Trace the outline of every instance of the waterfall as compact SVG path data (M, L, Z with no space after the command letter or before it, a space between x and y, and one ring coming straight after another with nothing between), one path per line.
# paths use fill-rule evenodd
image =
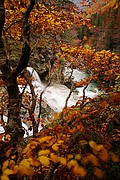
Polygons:
M53 111L57 112L61 112L65 106L66 100L70 92L70 89L64 85L56 83L52 83L48 86L44 83L42 82L37 72L31 67L27 67L27 70L30 74L32 78L32 85L33 83L35 93L37 97L37 101L39 102L40 95L43 90L45 90L43 94L42 95L42 99ZM67 104L69 107L75 105L78 100L82 99L83 95L83 91L84 87L78 87L80 88L76 88L77 94L74 90L74 93L73 91L68 101L68 104ZM93 98L96 97L98 94L98 90L97 88L93 83L89 84L85 91L86 98L87 97ZM88 77L87 73L84 71L79 71L75 69L73 69L73 72L72 77L75 82L85 78ZM22 125L25 130L25 134L24 137L29 136L27 135L31 135L34 133L31 131L29 131L28 126L24 123L22 121ZM65 76L69 77L69 74L70 76L72 70L69 68L65 68L64 75ZM31 93L29 85L26 86L25 92ZM21 93L25 87L23 85L19 85L19 89ZM4 130L2 126L0 124L0 132L1 134ZM36 113L38 113L37 108L39 107L36 107L35 112ZM4 117L5 120L8 117ZM41 127L38 128L41 129ZM37 116L36 114L34 115Z
M67 98L70 92L70 89L68 88L64 85L56 83L51 83L50 86L47 87L44 92L42 96L42 100L47 104L48 104L48 106L56 112L61 112L64 107L66 102L66 98ZM33 80L32 84L33 84L35 88L35 92L38 98L39 96L40 98L40 94L42 91L47 85L48 84L43 84L40 79L36 71L29 67L27 69L30 73L31 75L32 73ZM70 106L75 105L78 99L79 99L75 93L72 93L71 96L68 101L68 106Z
M56 112L61 112L64 107L66 102L66 98L67 98L70 92L70 89L64 85L56 83L51 83L45 90L42 96L44 102L48 104L48 106ZM32 83L35 88L35 92L38 98L40 97L40 94L44 89L47 85L48 84L43 84L38 74L33 68L29 67L27 67L28 72L29 71L33 78L33 82ZM83 91L84 87L76 88L76 90L79 92L77 93L73 92L70 97L68 101L68 106L72 106L76 104L77 101L81 99L83 95ZM72 79L76 82L89 76L88 75L85 71L79 71L75 69L73 69ZM92 98L98 95L98 89L94 85L90 84L85 91L85 95ZM70 75L72 70L69 68L65 68L64 74L65 76L69 76Z

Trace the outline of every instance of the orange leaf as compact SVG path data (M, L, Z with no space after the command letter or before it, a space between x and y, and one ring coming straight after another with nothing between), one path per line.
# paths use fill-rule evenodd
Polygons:
M10 148L11 149L7 150L6 154L5 152L6 157L9 157L11 153L12 149Z
M52 136L46 136L38 139L40 143L47 142L49 142L52 138Z
M104 108L105 108L107 104L108 103L104 100L103 102L102 100L101 107Z
M60 157L56 155L53 153L50 154L51 160L55 163L56 163L60 161Z
M52 145L52 149L56 151L59 149L58 145L60 145L56 143Z
M87 156L87 158L94 166L98 166L99 168L100 164L99 161L96 156L95 156L92 154L91 154Z
M83 178L84 177L85 177L87 173L86 169L82 166L79 166L77 163L73 169L74 174L79 176Z
M100 159L105 162L107 161L109 156L107 151L104 147L100 152L99 155Z
M73 158L73 154L68 154L67 156L68 160Z
M89 143L90 146L94 149L96 145L96 143L92 140L90 140Z
M104 172L100 169L96 167L94 169L94 173L97 177L97 178L101 179L104 178Z
M73 160L68 161L67 166L70 170L71 167L75 167L73 166L77 165L77 161L75 159L71 159Z
M81 164L86 165L89 163L89 158L86 157L88 156L84 157L81 159Z
M111 160L116 163L120 161L117 155L112 152L110 152Z

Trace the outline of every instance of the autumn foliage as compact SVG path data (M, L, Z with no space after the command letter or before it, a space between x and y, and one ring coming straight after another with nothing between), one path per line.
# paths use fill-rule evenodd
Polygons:
M56 55L56 61L51 70L52 71L60 66L64 66L67 62L72 67L80 69L84 69L88 72L89 76L85 79L75 83L75 87L86 87L94 80L98 85L98 89L103 90L96 98L92 99L86 97L84 92L82 99L77 102L75 106L69 107L66 105L62 112L54 114L46 125L44 119L37 119L41 124L43 128L41 131L26 140L23 139L19 142L13 142L12 133L5 133L0 135L0 140L2 149L1 150L1 169L0 174L1 180L18 179L41 179L45 180L84 179L88 180L95 179L120 179L120 169L119 165L120 159L120 147L119 143L120 137L119 121L120 107L120 94L119 82L120 78L119 69L119 56L109 50L102 50L98 52L94 49L86 48L81 45L71 45L63 43L62 38L62 33L74 26L87 25L89 29L94 28L91 24L91 20L86 18L74 5L70 4L64 6L64 3L60 6L53 4L46 5L44 1L41 3L37 2L31 12L28 20L31 27L31 39L38 34L47 35L50 39L52 36L52 47ZM5 0L6 15L5 24L3 32L3 36L7 45L8 45L6 40L13 40L20 43L24 40L23 31L24 27L23 16L29 6L29 1L25 0L21 1ZM9 97L6 90L0 93L2 112L3 115L9 103ZM28 82L27 79L17 76L17 83L26 86ZM32 126L34 123L34 111L29 111L28 121L30 121ZM3 78L0 82L0 87L6 87L6 83ZM20 96L26 96L27 101L34 100L25 94L21 93ZM2 120L1 125L6 128L6 125ZM82 4L86 5L86 1Z

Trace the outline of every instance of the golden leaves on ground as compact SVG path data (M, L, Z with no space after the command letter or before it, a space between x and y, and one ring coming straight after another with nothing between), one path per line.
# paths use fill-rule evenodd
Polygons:
M105 174L102 168L102 163L106 162L111 159L114 163L118 163L119 159L117 155L112 152L108 152L102 144L97 144L95 141L91 140L88 142L85 140L80 140L79 144L80 146L81 147L87 145L88 145L92 148L93 154L92 153L88 153L84 155L80 153L69 154L65 154L66 150L65 151L59 147L61 147L65 141L61 139L54 138L54 136L44 136L46 137L42 137L31 140L31 141L23 151L24 156L25 160L24 158L17 166L14 161L15 160L8 160L3 163L2 169L3 175L0 177L3 179L8 179L9 174L14 174L18 173L21 176L27 175L28 176L33 176L37 169L42 168L44 172L45 171L49 169L52 163L56 164L57 163L59 162L61 166L66 166L69 170L73 172L75 176L81 177L83 178L87 176L87 172L86 165L87 165L91 163L94 168L93 167L93 172L95 176L99 179L105 178ZM9 157L10 154L12 149L11 149L7 151L6 155ZM37 153L34 158L33 155L33 151L35 154L35 149L38 148ZM49 146L47 146L47 142L49 144L52 140L52 138L54 143ZM46 144L42 150L42 148L44 143ZM33 144L37 145L33 149ZM31 153L29 154L28 152L30 149ZM61 149L63 153L63 154L60 153ZM63 136L59 136L59 138L61 137Z
M42 156L44 155L40 156L39 155L38 159L42 165L46 166L50 165L50 162L48 157L46 156Z

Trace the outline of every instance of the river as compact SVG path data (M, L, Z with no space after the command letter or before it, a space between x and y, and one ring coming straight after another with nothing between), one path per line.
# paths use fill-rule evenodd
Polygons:
M42 96L42 100L55 112L61 112L64 107L65 107L66 99L68 96L70 92L70 89L64 85L57 83L53 82L48 86L47 87L47 83L43 83L40 78L37 72L31 67L27 67L27 69L31 75L33 80L32 81L32 85L33 83L35 93L37 97L38 102L39 101L40 95L43 90L45 90ZM83 91L84 87L79 87L81 88L76 88L72 93L68 101L67 106L70 106L68 107L75 105L77 101L82 99L83 95ZM98 90L96 85L92 83L90 84L89 84L85 91L86 98L87 97L93 98L96 97L98 94ZM82 79L84 79L89 76L88 75L85 71L81 70L81 71L74 69L73 68L72 79L75 83L76 82ZM64 70L64 76L68 78L71 74L71 69L66 67ZM27 130L26 131L25 137L32 134L32 130L31 132L28 132L28 129L26 124L22 123L23 127ZM0 133L2 133L4 132L4 128L0 125ZM19 85L19 89L22 93L24 86ZM30 94L30 88L31 87L27 86L25 91L29 92ZM6 116L4 116L5 121L7 121L6 118ZM37 109L35 113L38 113ZM35 114L36 118L38 114ZM41 127L40 128L41 130Z

